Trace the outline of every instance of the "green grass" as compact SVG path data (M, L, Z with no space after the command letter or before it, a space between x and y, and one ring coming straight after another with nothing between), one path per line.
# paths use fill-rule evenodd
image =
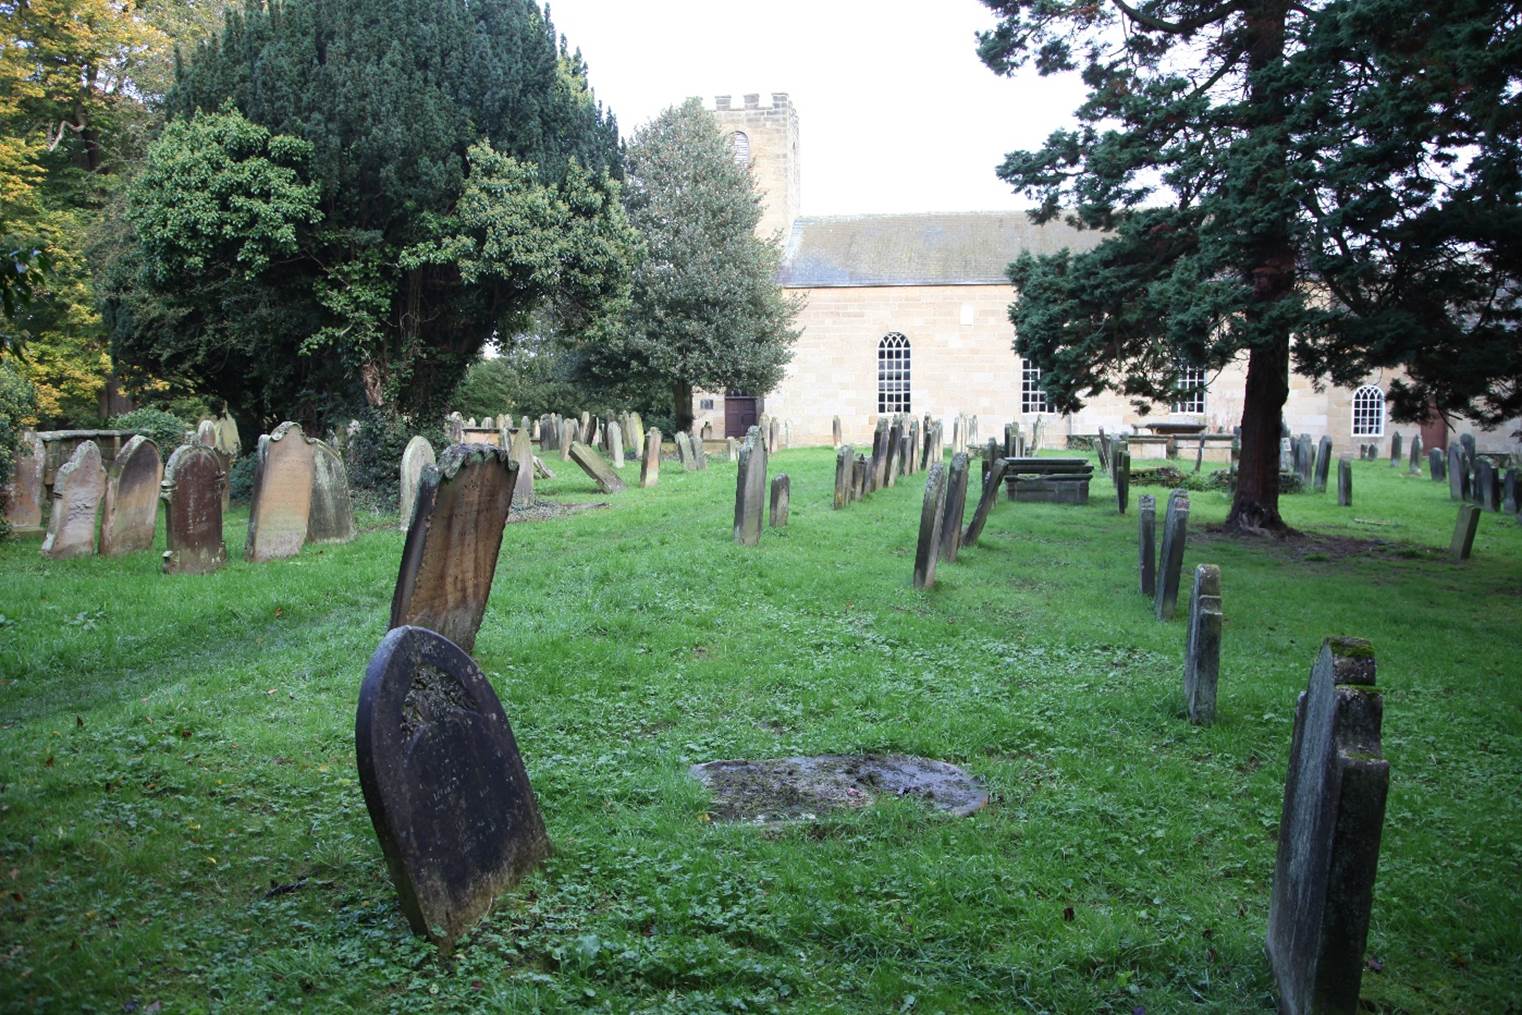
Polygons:
M1522 526L1486 513L1469 563L1445 559L1456 511L1445 486L1374 463L1354 463L1356 508L1337 509L1333 494L1284 498L1290 524L1322 536L1385 541L1383 549L1237 543L1203 532L1227 513L1224 493L1195 493L1185 565L1220 564L1226 616L1218 725L1198 729L1180 719L1184 618L1160 625L1136 587L1135 515L1117 516L1108 482L1097 478L1089 507L998 504L981 541L923 593L909 587L923 475L840 513L830 510L833 453L805 448L772 458L793 480L791 525L747 549L732 543L733 465L688 475L666 462L658 488L617 494L610 509L509 528L476 654L504 701L555 845L554 858L509 894L445 966L406 931L355 778L352 731L359 679L385 627L402 542L392 519L370 517L355 543L198 578L160 575L156 554L49 563L32 537L0 548L0 1008L75 1011L254 1009L1010 1011L1273 1010L1275 993L1262 948L1294 702L1323 636L1369 637L1377 650L1391 786L1362 993L1377 1012L1522 1010L1522 668ZM907 800L778 829L713 825L686 766L706 759L849 751L910 751L957 762L987 782L992 803L972 818L948 819ZM598 499L574 465L552 462L560 477L540 488L564 500ZM239 557L246 514L228 520L229 549Z

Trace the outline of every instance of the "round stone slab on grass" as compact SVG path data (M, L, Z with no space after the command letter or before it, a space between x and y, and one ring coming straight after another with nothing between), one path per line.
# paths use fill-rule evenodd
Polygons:
M988 793L977 780L957 766L936 760L904 755L825 755L761 760L723 760L694 765L689 772L713 793L712 816L716 821L743 821L763 824L780 821L812 819L827 812L864 807L880 797L914 797L955 816L968 816L987 804Z

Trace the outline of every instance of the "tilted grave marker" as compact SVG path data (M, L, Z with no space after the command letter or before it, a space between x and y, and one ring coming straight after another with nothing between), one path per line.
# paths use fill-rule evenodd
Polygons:
M1465 503L1459 506L1454 533L1450 545L1450 557L1456 561L1463 561L1470 558L1480 516L1481 509L1478 505Z
M944 462L932 461L929 466L924 492L912 584L917 588L929 588L934 584L944 518L947 492L947 477Z
M227 553L223 535L222 490L227 480L222 458L216 451L200 445L182 445L170 456L161 484L161 495L165 502L166 549L162 559L162 570L168 574L201 574L217 570L226 562Z
M76 447L69 461L57 469L52 490L50 511L45 537L41 547L41 555L54 559L65 559L90 555L95 552L98 518L106 484L106 476L98 446L92 440L85 440Z
M1219 566L1201 563L1195 570L1191 599L1184 671L1184 686L1187 717L1192 724L1207 725L1215 719L1223 617Z
M399 527L404 533L411 523L419 484L425 467L436 463L434 448L426 438L420 435L413 437L405 447L400 466L400 518Z
M625 490L625 484L594 449L588 445L576 441L571 447L570 457L596 484L599 490L607 495Z
M962 522L965 512L966 495L968 483L969 463L966 452L959 451L953 454L947 482L947 491L944 500L944 517L941 527L938 553L941 561L954 564L958 556L963 531Z
M979 500L972 518L962 538L963 546L973 546L977 544L992 508L997 500L1007 467L1005 458L997 458L984 481Z
M675 438L680 463L684 471L696 471L696 461L693 451L690 434L683 431L678 431Z
M1153 495L1143 494L1139 499L1139 528L1138 532L1140 589L1142 593L1150 598L1155 596L1156 590L1155 508L1155 499Z
M100 553L104 556L115 556L152 548L156 533L157 509L163 475L163 463L156 444L148 438L138 435L131 438L113 460L107 474L100 534Z
M1278 990L1281 1013L1358 1012L1359 995L1389 779L1389 765L1381 756L1382 695L1375 689L1375 660L1371 644L1358 638L1329 638L1323 643L1297 707L1282 810L1268 924L1267 949Z
M785 527L788 522L790 503L790 479L786 473L776 475L771 481L770 498L770 526L775 527Z
M310 543L345 543L353 540L356 534L351 493L345 468L337 453L324 442L314 441L312 445L313 455L313 482L306 540Z
M658 428L652 428L645 434L644 450L641 461L640 487L645 488L653 487L658 483L659 473L662 435Z
M735 541L742 545L753 546L759 543L762 525L762 516L765 505L767 460L765 450L765 439L759 427L752 426L741 448L737 474L733 533Z
M1185 544L1190 503L1187 493L1181 489L1172 491L1165 514L1161 551L1158 563L1157 586L1155 601L1155 616L1160 621L1170 621L1175 614Z
M1323 436L1318 443L1313 490L1318 493L1324 493L1327 488L1329 478L1331 457L1333 450L1333 443L1329 436Z
M355 725L356 760L362 792L403 911L414 934L429 937L444 953L490 909L498 896L546 858L551 850L539 808L507 717L491 685L469 655L434 631L405 625L389 631L370 660L360 692Z
M298 423L288 421L279 425L271 434L260 436L245 547L245 560L257 563L296 556L306 541L311 504L314 467L314 449Z

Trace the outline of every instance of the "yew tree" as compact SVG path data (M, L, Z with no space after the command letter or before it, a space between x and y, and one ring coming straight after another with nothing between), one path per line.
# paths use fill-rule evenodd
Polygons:
M1039 150L1010 153L998 173L1037 202L1036 222L1064 215L1075 225L1107 234L1090 252L1021 257L1009 270L1019 296L1011 310L1017 352L1038 364L1053 408L1067 413L1105 389L1131 397L1140 408L1181 397L1181 368L1202 366L1208 374L1243 356L1247 364L1241 423L1242 460L1227 529L1280 532L1278 446L1291 369L1320 381L1352 386L1377 367L1404 370L1389 392L1398 420L1457 413L1488 424L1522 413L1522 343L1518 342L1522 169L1518 92L1522 59L1522 13L1515 4L1470 0L1428 6L1393 0L985 0L1000 22L980 37L980 56L999 74L1032 63L1042 75L1080 70L1088 93L1072 128L1054 132Z

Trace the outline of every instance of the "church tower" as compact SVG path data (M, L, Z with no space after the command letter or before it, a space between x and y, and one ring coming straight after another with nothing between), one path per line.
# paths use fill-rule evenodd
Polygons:
M794 220L798 217L800 196L799 141L797 114L786 93L772 93L770 106L762 107L758 93L743 95L743 107L733 108L730 96L717 96L712 111L738 163L750 168L763 204L763 214L756 231L765 239L779 233L784 247Z

